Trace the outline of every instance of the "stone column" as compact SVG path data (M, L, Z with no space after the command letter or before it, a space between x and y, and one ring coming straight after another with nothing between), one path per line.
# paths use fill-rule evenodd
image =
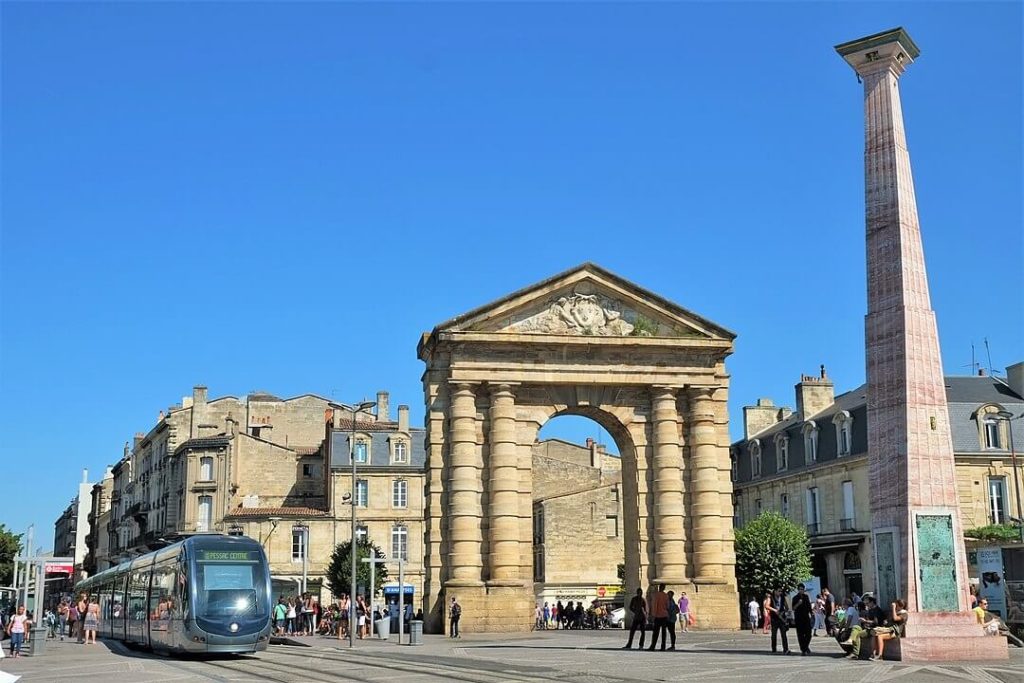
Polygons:
M489 584L498 585L511 582L517 585L521 584L520 569L519 478L515 415L515 401L512 387L508 384L491 385L490 425L489 534Z
M679 417L676 405L676 390L668 387L658 387L653 390L652 404L654 453L653 461L654 473L654 511L656 578L657 583L679 584L686 581L686 566L684 512L679 425Z
M473 384L457 383L452 386L450 429L451 463L449 473L449 508L450 568L448 585L480 585L482 581L482 539L481 526L483 515L481 500L483 490L482 481L482 462L478 452L475 395Z
M691 503L693 550L696 582L721 583L726 580L722 572L722 534L720 496L719 492L718 449L711 388L693 388L689 394L690 418L691 474Z

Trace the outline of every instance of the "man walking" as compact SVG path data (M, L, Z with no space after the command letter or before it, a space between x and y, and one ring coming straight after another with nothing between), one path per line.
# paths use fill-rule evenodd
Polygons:
M640 632L639 648L643 650L646 635L647 609L646 601L643 596L643 592L642 588L637 588L635 596L631 600L629 607L632 616L628 642L622 649L631 649L633 644L634 634L638 629Z
M651 615L654 621L652 641L648 651L654 651L658 642L660 634L661 640L661 649L663 652L666 648L666 641L668 637L668 595L665 591L665 584L659 584L658 590L652 598Z
M771 596L768 603L768 607L771 629L771 641L772 653L777 652L777 644L778 636L781 635L783 654L790 654L787 634L788 630L788 617L789 607L788 602L781 589L776 589Z
M690 610L690 602L686 592L682 590L678 603L678 607L682 633L687 633L688 631Z
M798 591L793 600L792 606L799 647L802 655L806 657L810 652L809 646L811 640L813 613L813 607L809 596L806 592L804 584L800 583L798 587Z
M668 591L668 613L667 626L669 635L671 639L671 646L667 649L672 650L676 650L676 632L675 625L680 613L678 605L675 599L673 591Z
M452 596L449 610L450 626L449 635L450 633L450 638L460 638L459 625L462 609L457 601L456 597Z

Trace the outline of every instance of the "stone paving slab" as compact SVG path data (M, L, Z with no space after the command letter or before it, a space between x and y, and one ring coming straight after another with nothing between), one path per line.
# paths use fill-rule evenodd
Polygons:
M676 652L623 651L625 635L622 631L549 632L495 636L473 634L454 641L441 636L426 636L424 646L398 645L396 641L358 640L354 652L343 642L322 637L293 639L299 645L274 645L266 652L248 656L219 656L211 659L170 657L132 649L114 641L87 647L70 642L50 642L44 657L0 660L1 672L22 676L26 683L100 682L107 683L156 683L166 681L188 681L308 683L322 681L354 681L362 683L421 683L427 681L471 681L485 683L505 683L511 681L557 681L561 683L620 683L626 681L772 681L841 680L845 683L868 683L892 680L932 683L975 680L984 683L1024 683L1024 649L1010 648L1010 659L1004 662L903 665L897 662L854 662L844 659L833 639L823 638L812 640L812 657L772 655L767 636L730 632L705 632L680 635Z

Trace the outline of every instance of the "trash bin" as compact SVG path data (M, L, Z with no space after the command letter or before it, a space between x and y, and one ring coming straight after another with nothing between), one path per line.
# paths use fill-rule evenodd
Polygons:
M390 619L384 618L385 619L380 619L375 622L378 638L388 641L390 633Z
M409 645L423 645L423 621L417 620L412 620L409 624Z

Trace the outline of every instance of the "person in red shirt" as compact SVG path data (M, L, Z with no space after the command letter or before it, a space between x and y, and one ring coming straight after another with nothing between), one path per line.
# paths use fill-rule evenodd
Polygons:
M658 585L658 590L652 598L651 605L651 615L654 621L652 641L648 651L654 651L661 634L661 650L665 650L667 645L668 633L668 618L669 614L668 605L670 599L668 595L665 591L666 585L663 583Z

